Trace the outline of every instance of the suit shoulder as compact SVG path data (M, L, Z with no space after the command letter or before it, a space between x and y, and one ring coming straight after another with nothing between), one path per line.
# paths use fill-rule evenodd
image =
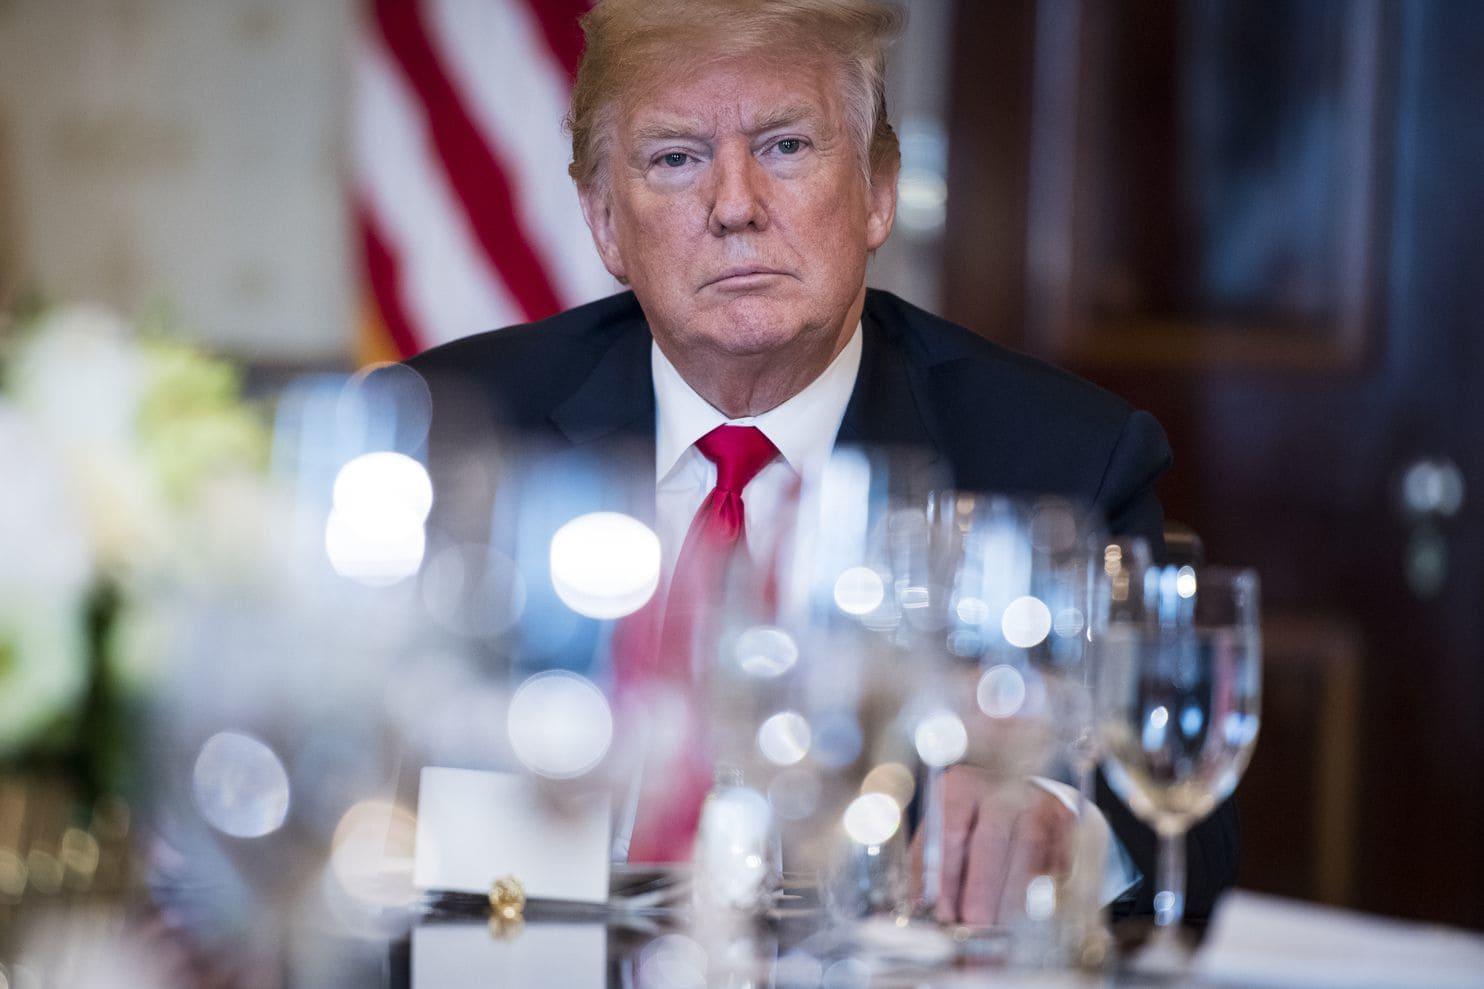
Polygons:
M632 293L624 293L571 309L544 320L472 335L433 348L405 362L422 377L431 395L439 428L446 428L450 419L482 421L488 416L501 425L518 432L545 429L547 417L557 405L575 391L616 341L629 334L647 334L647 326Z
M486 384L549 379L552 372L569 372L587 356L603 351L618 335L632 330L634 320L643 318L633 294L625 292L570 309L539 321L473 334L429 349L405 362L427 379L474 378Z
M997 408L1017 410L1017 416L1033 417L1043 423L1076 422L1083 428L1099 427L1120 431L1134 410L1125 400L1089 381L1046 362L991 341L965 327L928 312L886 292L871 291L868 305L881 323L901 333L903 347L939 381L952 384L947 393L975 403L994 403Z

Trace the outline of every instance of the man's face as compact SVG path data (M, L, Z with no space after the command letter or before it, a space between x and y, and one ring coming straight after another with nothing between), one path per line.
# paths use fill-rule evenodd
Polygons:
M863 295L867 258L889 235L895 202L895 175L865 182L858 152L845 128L838 72L831 66L801 58L786 61L738 59L715 62L660 87L618 116L606 166L608 188L583 191L584 209L606 267L633 287L661 347L671 356L689 354L705 360L753 355L795 362L816 353L833 354L854 324L854 309Z

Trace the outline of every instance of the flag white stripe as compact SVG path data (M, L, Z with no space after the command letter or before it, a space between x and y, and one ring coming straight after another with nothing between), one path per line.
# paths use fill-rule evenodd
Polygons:
M565 169L570 158L570 142L561 125L569 104L569 82L548 46L527 4L541 0L431 0L427 9L427 28L446 72L510 182L523 229L564 305L570 306L619 291L621 287L603 268L581 214L576 191Z
M476 332L523 321L522 311L490 268L475 240L427 135L425 117L417 100L378 38L363 34L354 91L355 107L354 159L356 188L379 225L399 263L403 305L421 346L428 347Z

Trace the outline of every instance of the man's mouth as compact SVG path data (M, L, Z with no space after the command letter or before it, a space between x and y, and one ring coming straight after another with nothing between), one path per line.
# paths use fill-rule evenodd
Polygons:
M726 269L706 282L702 287L735 288L745 288L759 286L777 277L787 277L788 273L781 270L759 265L743 265Z

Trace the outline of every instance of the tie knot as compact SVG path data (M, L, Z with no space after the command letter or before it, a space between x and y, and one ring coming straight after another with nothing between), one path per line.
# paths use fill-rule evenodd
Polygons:
M724 425L714 429L696 442L697 449L717 467L717 489L740 494L745 487L779 452L770 440L757 427Z

